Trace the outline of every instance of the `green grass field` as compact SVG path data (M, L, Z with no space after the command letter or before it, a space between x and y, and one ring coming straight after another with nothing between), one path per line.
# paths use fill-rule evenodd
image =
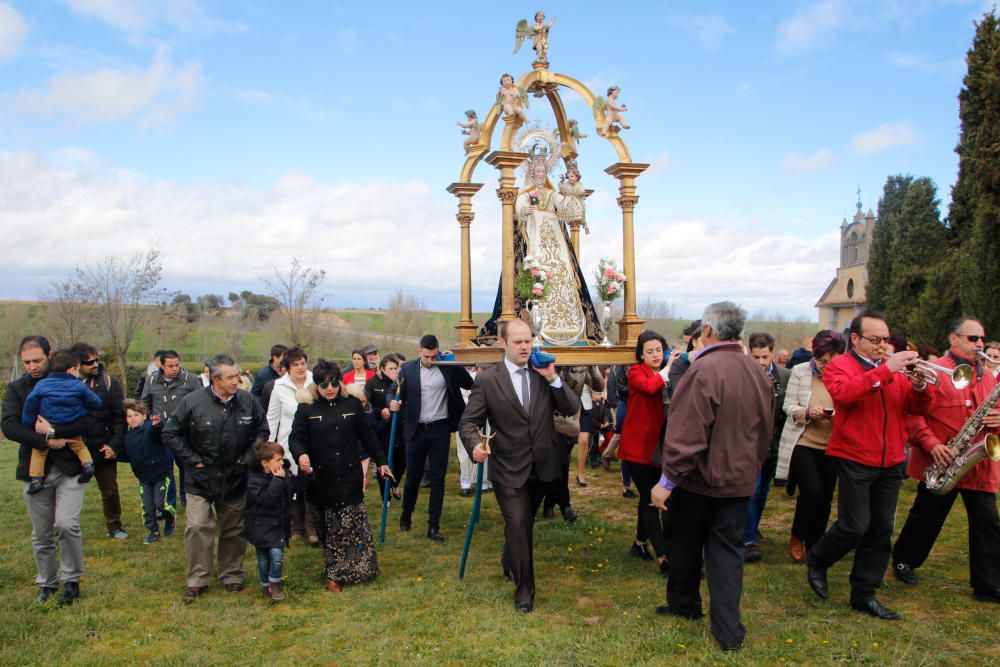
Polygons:
M806 585L804 567L791 563L785 552L793 501L780 489L773 492L762 525L764 562L747 566L742 611L748 634L745 648L737 654L722 654L709 633L707 619L693 622L657 617L652 610L664 598L664 580L651 565L628 555L636 502L621 498L617 475L593 470L590 487L570 490L582 518L573 526L560 520L539 522L536 529L535 560L538 593L535 613L521 616L512 609L512 585L501 577L502 520L493 496L486 496L464 581L456 577L471 500L457 496L457 462L451 460L442 529L448 541L434 544L423 535L427 496L423 490L410 534L397 529L398 507L392 507L386 544L379 549L380 578L333 596L323 589L319 550L296 543L286 561L288 599L275 606L258 591L252 547L246 558L248 590L232 595L216 584L195 605L182 605L185 565L181 518L178 534L151 546L144 545L137 486L128 466L118 468L126 526L133 538L121 543L104 537L99 493L93 481L88 488L83 519L86 560L81 599L70 608L36 604L29 520L14 476L16 446L0 443L0 468L6 471L0 497L6 519L0 526L0 665L94 664L105 665L138 663L224 665L265 664L432 664L437 665L822 664L976 665L1000 663L996 635L999 607L973 601L968 587L966 521L959 502L927 564L919 570L921 585L910 589L888 578L879 598L905 616L900 623L879 622L847 608L849 560L831 569L831 600L820 603ZM377 494L369 490L367 501L372 528L377 535L379 512ZM905 485L897 521L902 522L913 495L913 482Z

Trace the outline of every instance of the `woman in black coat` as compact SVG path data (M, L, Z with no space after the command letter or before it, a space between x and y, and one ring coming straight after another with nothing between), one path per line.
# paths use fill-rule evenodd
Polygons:
M307 501L314 506L314 523L325 557L326 588L332 592L339 592L343 584L352 584L373 579L379 574L374 545L363 501L362 452L374 459L382 475L391 475L386 462L386 454L368 423L360 401L347 395L343 387L341 370L336 364L321 359L313 370L315 402L299 404L293 422L288 445L305 479Z
M392 394L401 362L393 353L381 359L377 374L366 383L365 390L376 416L375 432L383 448L388 453L393 412L389 411L388 402L396 397ZM398 422L391 466L393 475L391 492L394 499L400 499L398 486L406 469L406 458L402 424ZM380 493L380 497L384 497L384 487L385 479L381 474L378 478Z

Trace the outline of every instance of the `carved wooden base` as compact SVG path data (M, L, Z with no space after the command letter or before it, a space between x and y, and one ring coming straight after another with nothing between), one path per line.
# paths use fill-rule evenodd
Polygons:
M604 365L625 365L635 363L635 347L629 346L599 347L595 346L570 346L566 347L546 346L543 350L557 357L556 366ZM455 362L440 362L444 364L469 366L473 365L498 363L502 360L503 350L498 347L471 347L454 348Z

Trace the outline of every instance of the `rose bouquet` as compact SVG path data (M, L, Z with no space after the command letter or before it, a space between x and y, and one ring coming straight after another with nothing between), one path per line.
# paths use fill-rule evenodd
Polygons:
M621 296L626 278L625 274L621 273L615 260L606 258L602 258L595 269L596 287L599 296L602 301L609 302L613 301Z
M554 277L552 271L546 267L535 257L528 255L523 260L515 282L515 287L518 298L524 303L530 300L541 301L548 296L550 280Z

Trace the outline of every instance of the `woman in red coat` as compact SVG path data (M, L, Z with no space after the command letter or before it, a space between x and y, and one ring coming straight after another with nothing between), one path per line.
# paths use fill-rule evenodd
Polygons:
M360 350L356 350L352 352L352 369L343 375L343 382L345 385L358 384L363 390L367 381L374 377L375 373L368 369L366 355Z
M667 550L658 510L651 506L651 489L660 480L661 470L659 463L652 459L660 448L664 411L664 391L671 366L679 355L679 350L675 349L671 352L667 364L663 364L666 342L663 336L648 329L639 335L636 348L637 363L628 370L628 394L627 415L620 439L618 457L627 468L639 493L636 535L631 550L632 554L644 560L653 560L646 547L646 541L651 542L663 574L668 570Z

